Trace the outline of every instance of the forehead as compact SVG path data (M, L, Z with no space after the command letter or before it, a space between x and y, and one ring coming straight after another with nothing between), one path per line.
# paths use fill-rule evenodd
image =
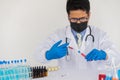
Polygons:
M72 17L87 17L89 15L85 12L87 11L79 10L71 10L69 16Z

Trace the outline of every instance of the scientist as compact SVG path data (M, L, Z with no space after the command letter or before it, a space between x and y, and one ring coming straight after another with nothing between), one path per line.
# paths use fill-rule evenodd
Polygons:
M38 58L39 58L41 62L48 62L52 60L57 60L60 67L60 70L63 70L66 74L68 73L74 75L74 71L78 76L77 78L83 80L97 80L98 78L97 74L99 73L97 71L101 68L103 68L100 66L103 66L111 61L111 58L114 57L116 58L118 54L118 50L115 47L110 41L106 33L102 31L96 27L88 25L89 20L90 16L90 5L89 0L67 0L66 11L67 9L68 19L70 23L70 26L65 27L62 29L57 30L56 32L50 35L44 43L40 47L38 50ZM73 79L69 79L67 80L71 80ZM75 71L76 69L76 73Z

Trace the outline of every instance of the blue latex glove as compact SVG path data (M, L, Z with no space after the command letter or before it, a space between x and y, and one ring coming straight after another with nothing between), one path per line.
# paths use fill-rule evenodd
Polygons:
M85 57L87 61L89 61L96 60L94 61L99 60L105 60L107 55L105 54L107 53L102 50L93 49L90 53L87 53L89 54L85 56L87 57Z
M120 68L117 72L119 80L120 80Z
M49 60L54 59L58 59L63 57L66 56L67 52L67 49L68 43L66 43L61 45L59 44L63 41L61 40L59 41L52 46L50 50L46 51L46 59Z

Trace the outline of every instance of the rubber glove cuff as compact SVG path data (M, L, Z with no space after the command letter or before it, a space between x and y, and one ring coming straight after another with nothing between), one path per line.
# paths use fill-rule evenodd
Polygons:
M105 51L101 50L102 56L103 56L103 60L106 60L107 55Z

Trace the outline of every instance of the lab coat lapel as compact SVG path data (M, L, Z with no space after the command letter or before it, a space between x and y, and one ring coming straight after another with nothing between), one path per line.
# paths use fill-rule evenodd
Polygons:
M81 48L80 46L80 51L84 53L85 55L85 50L88 45L88 43L89 42L85 41L86 36L90 33L89 31L89 27L87 27L86 32L83 38Z

